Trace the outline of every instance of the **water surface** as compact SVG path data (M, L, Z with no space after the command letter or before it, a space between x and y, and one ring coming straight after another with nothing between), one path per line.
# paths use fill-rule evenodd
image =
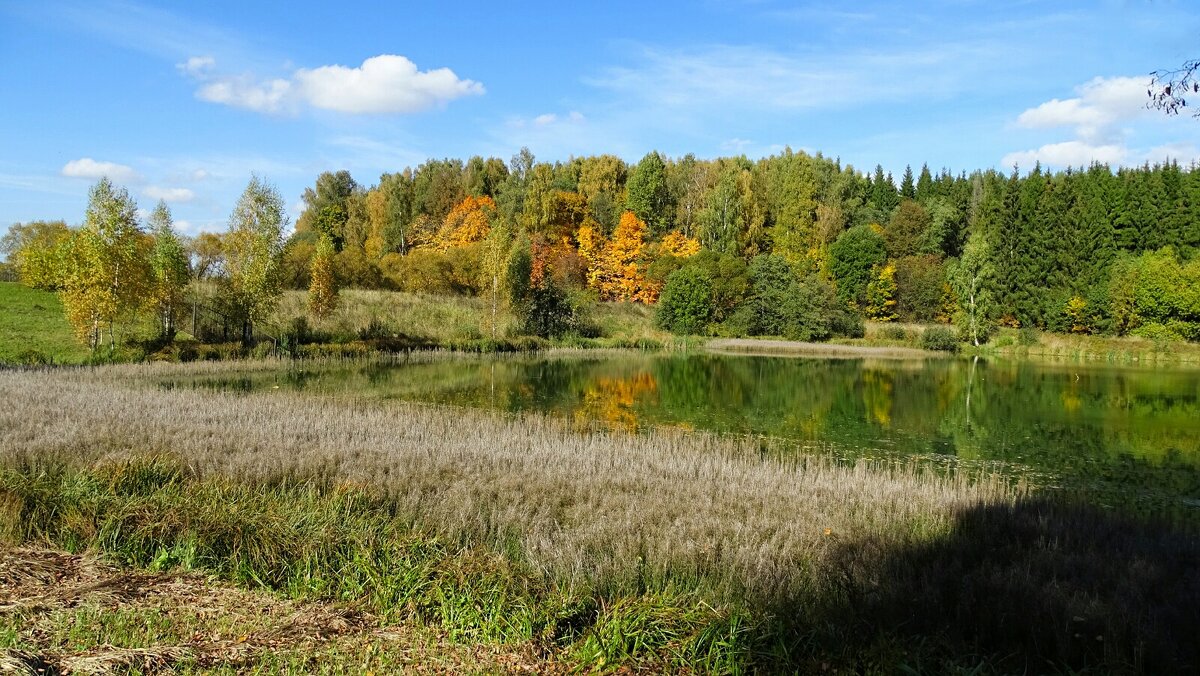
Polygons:
M249 391L270 388L460 405L514 412L532 411L633 430L650 426L676 426L727 434L764 436L809 447L815 444L841 456L911 456L993 467L1030 477L1041 485L1062 485L1094 491L1102 501L1200 511L1200 371L962 359L917 360L800 358L709 354L669 355L632 353L613 356L440 361L406 365L366 365L292 369L194 381L190 385Z

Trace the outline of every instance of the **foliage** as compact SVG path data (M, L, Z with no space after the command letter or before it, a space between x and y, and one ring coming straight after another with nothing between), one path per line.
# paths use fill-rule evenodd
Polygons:
M756 256L749 266L750 290L745 302L735 311L732 320L750 335L782 336L792 340L826 340L837 331L860 331L861 327L850 317L845 305L838 300L832 287L814 273L798 278L784 258L772 254Z
M829 250L829 267L837 286L837 296L844 301L860 303L865 300L866 290L873 277L872 270L885 262L887 255L885 241L873 227L860 225L845 231L834 241Z
M308 292L308 310L310 315L319 319L329 316L337 307L338 299L338 292L333 273L334 244L331 237L323 235L320 239L311 263L311 280Z
M867 318L877 321L885 322L894 321L897 317L895 310L896 302L895 298L897 289L895 278L896 269L894 264L886 264L876 269L876 273L866 287L865 297L864 312Z
M136 204L124 188L118 188L104 177L91 188L84 226L68 240L63 258L62 287L61 297L66 315L78 338L95 352L107 328L110 354L115 350L115 325L118 320L135 312L145 296L149 274L144 253L143 234L137 220Z
M674 333L681 334L699 334L706 328L712 316L713 296L713 283L708 271L698 265L687 265L669 275L657 306L656 321L659 326Z
M1200 257L1187 262L1180 259L1172 248L1166 247L1157 251L1144 253L1137 257L1121 259L1114 268L1110 284L1111 314L1116 330L1121 333L1136 332L1142 335L1171 335L1193 341L1200 340Z
M60 288L64 262L65 245L72 233L64 221L33 221L28 223L18 223L11 226L0 242L0 251L14 268L20 281L31 288L56 291Z
M230 217L229 230L224 239L225 275L222 280L224 297L235 319L243 324L243 341L250 342L252 324L265 318L274 307L281 289L280 278L280 263L283 247L282 235L286 220L283 198L276 189L253 175Z
M921 335L921 347L926 350L956 352L959 347L959 340L958 336L954 330L948 327L940 326L933 326L925 328Z
M154 242L150 258L150 278L149 300L160 320L162 335L169 338L174 337L176 315L182 308L184 291L190 279L187 255L182 243L174 230L171 214L165 202L160 201L151 214L149 221Z
M895 285L896 313L902 321L926 322L937 321L944 312L947 279L945 269L940 258L932 253L902 258L895 261Z
M977 346L987 339L991 332L992 299L989 287L993 271L989 257L990 251L983 233L976 233L970 237L964 249L962 257L951 269L949 276L951 284L959 300L959 306L954 317L954 325Z

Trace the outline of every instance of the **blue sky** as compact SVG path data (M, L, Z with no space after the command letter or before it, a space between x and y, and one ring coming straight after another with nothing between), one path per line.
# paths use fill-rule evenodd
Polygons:
M1200 157L1200 119L1167 117L1143 108L1148 72L1200 57L1200 3L1138 0L1105 2L944 0L939 2L792 3L761 0L689 2L523 3L341 3L296 1L267 8L242 2L149 3L145 2L0 2L0 224L37 219L82 220L88 187L103 173L126 186L146 211L165 198L184 232L220 231L252 171L276 184L296 217L302 192L324 170L348 169L363 184L431 157L498 156L505 159L527 145L541 161L610 152L633 162L652 149L674 156L766 155L788 146L832 156L867 171L877 163L898 174L906 164L955 170L1087 164L1091 159L1128 165L1172 157L1186 164Z

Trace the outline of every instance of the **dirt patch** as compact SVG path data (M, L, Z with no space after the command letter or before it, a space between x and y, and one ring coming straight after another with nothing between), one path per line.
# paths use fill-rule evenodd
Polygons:
M143 673L183 670L195 671L261 668L267 671L311 671L315 669L356 672L401 670L434 673L490 672L523 673L566 672L566 667L549 660L533 645L500 646L456 644L435 629L411 625L383 625L375 617L351 604L298 602L263 591L244 590L194 573L152 573L127 570L90 555L81 556L46 549L0 548L0 674L92 674L135 671Z
M832 358L927 359L946 355L914 348L849 345L833 343L818 343L795 341L748 339L716 339L706 343L706 348L713 351L753 355L778 356L806 356Z

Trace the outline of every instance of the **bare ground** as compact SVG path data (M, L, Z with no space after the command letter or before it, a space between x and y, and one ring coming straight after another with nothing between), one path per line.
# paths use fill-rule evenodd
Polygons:
M944 356L938 353L914 348L879 346L871 346L760 339L715 339L707 343L707 348L713 351L776 356L814 356L832 358L923 359Z
M531 644L505 646L455 643L434 629L410 625L384 626L374 617L349 604L297 602L267 592L245 590L188 572L150 573L125 570L90 555L79 556L58 551L0 546L0 674L89 674L123 672L266 672L283 671L379 673L398 671L425 673L562 673L568 670Z

